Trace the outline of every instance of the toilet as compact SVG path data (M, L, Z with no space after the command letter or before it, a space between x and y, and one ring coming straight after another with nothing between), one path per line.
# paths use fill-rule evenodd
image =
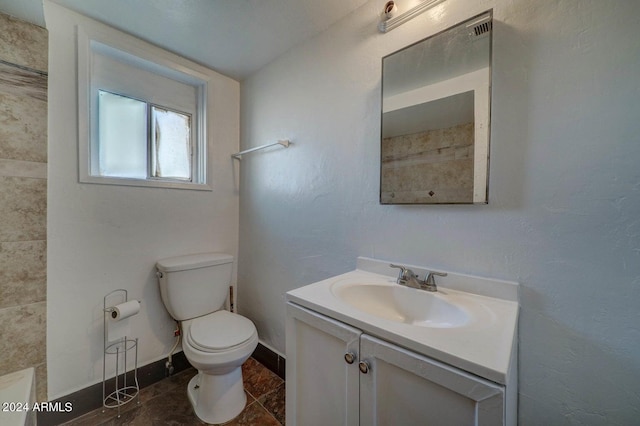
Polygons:
M241 365L248 359L258 344L258 336L255 326L249 319L223 309L232 276L233 256L222 253L202 253L159 260L156 265L161 297L168 312L176 320L181 322L183 352L188 360L199 372L188 384L188 397L198 418L207 423L220 424L235 418L245 408L246 396L243 386Z

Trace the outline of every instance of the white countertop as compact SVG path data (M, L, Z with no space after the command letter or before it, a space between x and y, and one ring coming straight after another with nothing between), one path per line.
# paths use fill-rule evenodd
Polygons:
M396 286L395 270L388 267L389 263L360 257L356 270L290 291L286 296L286 300L351 325L367 333L500 384L506 384L510 373L511 357L516 356L518 305L517 298L518 284L512 282L482 278L449 272L447 277L437 277L438 293L470 313L471 321L461 327L447 328L437 328L417 326L389 320L358 310L335 296L331 289L335 284L361 283ZM425 268L408 265L415 272L424 274Z

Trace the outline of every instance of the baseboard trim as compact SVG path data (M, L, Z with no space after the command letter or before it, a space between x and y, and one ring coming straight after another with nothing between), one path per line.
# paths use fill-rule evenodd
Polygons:
M256 349L252 355L254 359L262 364L281 378L285 381L286 362L285 358L281 356L264 345L259 343Z
M37 422L39 426L52 426L67 422L99 408L102 407L102 382L101 382L52 401L53 404L60 403L60 406L64 408L66 403L70 402L72 407L72 411L66 412L51 411L53 412L39 411L37 414ZM163 359L138 368L138 382L141 390L167 377L165 365L167 359ZM173 375L190 367L191 366L182 352L178 352L172 355L172 361L174 368ZM115 378L107 382L106 391L108 395L115 387ZM133 372L127 373L127 383L133 383Z
M96 409L102 407L102 384L101 382L52 401L54 405L58 402L60 407L64 407L69 401L72 405L72 412L51 412L41 411L37 412L37 422L39 426L54 426L70 421ZM251 356L257 361L284 380L285 376L285 358L260 343ZM167 377L165 365L166 359L162 359L138 368L138 382L141 390ZM179 351L172 356L174 370L173 374L177 373L191 367L183 352ZM113 390L116 379L111 379L106 386L107 394ZM133 383L133 375L130 371L127 376L127 383Z

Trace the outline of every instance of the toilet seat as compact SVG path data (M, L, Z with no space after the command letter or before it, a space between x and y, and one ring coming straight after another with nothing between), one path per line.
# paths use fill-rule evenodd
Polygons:
M223 310L200 317L196 318L190 321L189 330L186 336L189 344L196 349L205 352L212 353L228 351L243 344L253 338L257 332L253 323L248 319L242 316Z

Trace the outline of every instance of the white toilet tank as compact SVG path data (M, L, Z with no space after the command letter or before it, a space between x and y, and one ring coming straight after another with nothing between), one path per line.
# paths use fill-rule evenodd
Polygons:
M156 263L157 272L162 300L171 316L176 320L181 321L205 315L220 310L223 306L227 297L232 276L233 256L222 253L202 253L162 259Z

